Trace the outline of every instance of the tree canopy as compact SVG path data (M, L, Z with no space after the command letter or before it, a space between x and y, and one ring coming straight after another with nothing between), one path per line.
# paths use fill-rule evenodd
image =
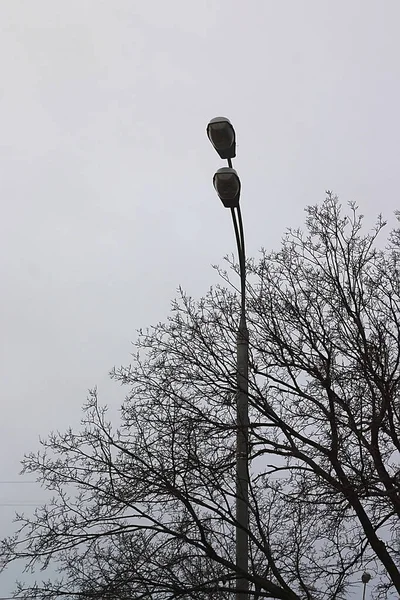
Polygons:
M252 596L283 599L340 599L348 597L355 582L360 585L362 571L371 571L374 594L383 598L400 591L400 367L400 230L395 228L382 242L384 222L379 216L373 229L366 231L356 205L344 209L329 191L323 204L306 208L306 230L288 230L278 251L261 251L259 258L247 262L247 310L250 352L249 398L250 418L249 511L250 568L248 576ZM56 565L60 576L31 586L20 584L18 594L53 599L63 596L117 600L229 599L235 589L235 405L236 385L235 342L238 320L237 265L229 258L227 271L220 271L222 282L197 301L180 290L167 321L138 333L130 366L113 369L112 378L128 387L118 423L111 423L94 390L85 404L81 430L51 433L38 451L24 457L23 472L33 474L55 497L31 515L19 515L17 534L2 541L1 560L3 567L21 558L30 570Z

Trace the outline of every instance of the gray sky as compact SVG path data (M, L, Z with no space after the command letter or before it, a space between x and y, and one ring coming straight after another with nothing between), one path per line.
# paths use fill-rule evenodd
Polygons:
M215 195L211 184L213 172L223 164L206 139L205 128L209 118L225 114L235 125L238 141L236 166L242 181L242 203L249 255L255 255L259 247L276 248L286 227L303 225L305 205L323 201L325 189L333 189L344 202L356 200L370 223L380 210L394 223L393 210L399 208L400 4L397 0L66 0L0 0L0 57L2 81L0 95L0 160L2 217L0 224L0 302L2 418L0 422L1 481L16 481L22 453L38 448L38 436L78 423L88 388L98 385L101 400L117 408L126 392L108 380L108 372L114 364L127 364L136 329L164 319L179 283L195 297L204 294L217 277L211 266L235 248L229 215ZM40 501L44 494L33 485L0 483L0 533L10 532L14 504ZM9 593L15 572L0 577L0 596Z

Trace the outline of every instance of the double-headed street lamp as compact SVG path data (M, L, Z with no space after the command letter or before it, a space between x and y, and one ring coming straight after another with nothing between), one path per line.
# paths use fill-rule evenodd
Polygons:
M247 600L249 587L247 575L248 571L248 530L249 520L248 497L249 478L248 459L248 433L249 427L248 404L248 373L249 369L248 348L248 331L246 323L246 280L245 245L243 225L239 201L241 188L240 180L236 172L232 167L232 160L236 155L236 140L234 128L228 119L224 117L218 117L211 120L207 127L207 135L220 157L228 160L228 167L223 167L216 172L213 179L215 189L224 206L230 209L236 238L239 260L241 287L241 309L239 326L237 336L237 382L236 415L237 434L236 441L236 567L237 571L236 600Z

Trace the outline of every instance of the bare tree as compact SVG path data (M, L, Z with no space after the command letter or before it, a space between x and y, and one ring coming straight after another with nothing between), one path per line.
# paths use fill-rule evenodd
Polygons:
M323 205L307 209L306 232L289 230L278 252L262 252L259 261L248 261L248 316L251 363L249 387L250 419L250 566L248 577L252 596L283 599L343 599L366 567L374 573L374 593L382 598L400 589L400 394L400 284L399 280L400 232L393 229L385 248L377 242L385 223L379 218L373 231L362 232L362 218L353 204L345 215L338 201L329 191ZM17 588L20 595L41 598L173 599L231 598L238 574L235 565L235 406L236 378L234 353L238 300L228 273L220 271L225 283L197 302L181 292L167 321L139 334L131 366L112 371L112 377L129 388L117 429L113 428L93 391L85 407L81 431L51 434L42 444L42 451L26 456L22 467L55 494L53 501L30 516L18 515L19 530L1 544L2 566L23 558L28 570L58 565L59 579Z

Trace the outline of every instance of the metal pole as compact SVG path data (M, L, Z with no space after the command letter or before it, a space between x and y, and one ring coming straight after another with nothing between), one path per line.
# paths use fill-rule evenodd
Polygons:
M236 411L236 475L235 479L236 497L236 600L248 600L249 592L248 572L249 554L249 472L248 465L249 459L248 440L249 428L248 395L249 351L249 339L246 321L246 260L244 231L239 200L240 190L239 186L236 205L230 208L234 227L239 259L241 287L241 305L240 320L237 335L237 358L236 362L237 378ZM214 147L222 158L227 158L229 168L232 169L232 162L231 157L235 157L235 132L228 119L222 118L212 119L207 128L207 134ZM221 138L216 144L213 138L212 124L218 123L218 129L225 129L227 147L221 149ZM226 207L228 206L219 193L218 194Z
M236 529L236 565L238 570L236 600L247 600L248 596L249 585L247 577L239 574L248 572L248 488L249 484L248 469L248 428L249 424L248 409L248 332L244 315L242 313L237 336L237 384L238 388L237 397L237 429L236 452L236 518L237 522Z
M247 576L248 570L248 531L249 519L248 496L249 481L248 460L248 434L249 426L248 403L249 342L248 331L246 321L246 300L245 296L246 284L245 253L245 247L244 232L240 208L237 208L238 221L233 208L231 211L238 251L239 258L241 285L241 313L239 326L237 334L237 383L236 416L237 435L236 440L236 565L237 569L236 590L236 600L248 600L249 584Z

